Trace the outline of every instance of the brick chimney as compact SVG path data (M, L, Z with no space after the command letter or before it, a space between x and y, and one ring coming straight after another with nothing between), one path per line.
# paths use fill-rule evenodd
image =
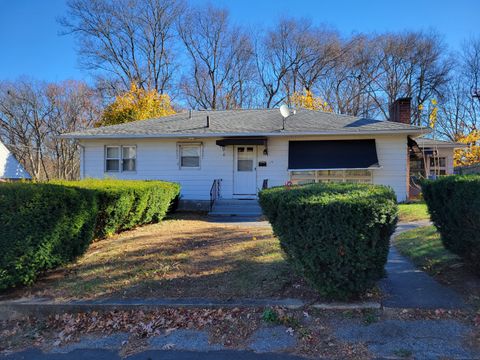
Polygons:
M389 112L389 120L391 121L398 122L406 124L410 124L411 118L411 97L406 97L404 98L400 98L396 100L390 105Z

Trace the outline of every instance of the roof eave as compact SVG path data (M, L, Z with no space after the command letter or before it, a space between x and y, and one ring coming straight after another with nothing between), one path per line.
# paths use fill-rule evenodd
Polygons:
M92 135L88 134L81 134L69 133L60 135L60 137L70 139L120 139L143 138L207 138L245 136L266 136L271 137L294 136L326 136L359 135L377 135L375 134L389 135L402 134L415 136L415 137L427 134L431 132L431 129L425 128L419 128L415 129L378 130L364 131L314 131L308 132L304 131L292 132L281 131L277 132L259 132L237 133L210 133L200 134L196 133L168 134L164 133L160 134L96 134Z
M433 147L437 148L456 149L466 148L470 147L466 144L460 144L456 143L454 144L436 144L438 145L432 144L419 144L419 147L424 148L429 148Z

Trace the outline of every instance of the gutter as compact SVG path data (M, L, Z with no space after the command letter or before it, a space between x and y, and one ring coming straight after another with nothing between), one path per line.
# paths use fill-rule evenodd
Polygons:
M316 136L323 135L327 136L370 135L384 134L389 135L403 134L415 136L416 137L430 133L432 129L426 128L420 128L416 129L383 130L374 131L360 132L333 131L313 132L280 132L230 133L219 133L197 134L193 133L189 134L112 134L77 135L74 133L70 133L60 135L61 138L74 139L122 139L145 138L205 138L228 137L255 136L281 137L292 136Z

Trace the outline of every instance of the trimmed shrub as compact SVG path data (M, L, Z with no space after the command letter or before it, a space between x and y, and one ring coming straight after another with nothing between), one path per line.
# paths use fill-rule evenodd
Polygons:
M174 199L178 196L180 188L178 184L159 181L81 180L83 181L40 183L0 183L0 252L0 289L22 284L27 285L32 283L40 272L69 262L85 252L92 239L104 237L119 231L132 228L139 225L160 221L166 214Z
M359 184L314 184L289 188L280 187L263 190L260 194L260 203L264 213L270 222L289 261L297 272L303 276L321 295L328 298L345 299L357 296L373 286L383 275L389 249L389 239L395 228L397 219L396 196L391 189L383 186Z
M180 186L175 183L160 181L108 180L86 179L88 180L56 182L54 183L72 187L76 187L89 190L95 192L98 199L99 210L95 232L95 238L102 238L113 234L123 230L131 229L137 226L162 220L166 214L169 208L179 194L180 190Z
M85 251L93 237L97 213L97 202L93 193L86 190L71 188L50 184L18 183L2 183L0 187L0 289L4 289L19 283L24 284L31 284L39 272L56 267L72 260Z
M447 249L460 256L473 265L478 273L480 270L480 264L477 259L480 259L480 175L466 175L464 176L450 176L442 177L436 180L427 180L422 183L422 189L424 198L427 204L430 215L433 222L441 236L442 242Z

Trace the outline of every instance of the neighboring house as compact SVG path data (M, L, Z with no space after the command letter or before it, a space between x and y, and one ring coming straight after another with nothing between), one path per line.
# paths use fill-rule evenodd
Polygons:
M28 173L7 148L0 140L0 181L12 181L24 179L31 179L31 177Z
M411 171L412 173L414 168L421 169L423 175L427 177L449 175L454 174L454 153L455 149L465 148L467 145L460 143L453 142L442 140L436 140L422 137L415 139L423 155L423 159L421 159L415 164L411 163Z
M103 178L110 177L125 179L159 179L181 183L181 205L188 207L198 206L208 208L212 196L219 196L224 199L254 199L261 188L283 185L287 183L300 184L315 182L354 182L384 184L393 187L399 201L407 200L409 188L409 138L424 135L430 131L425 128L408 125L410 121L410 99L399 99L392 107L391 121L382 121L301 109L284 119L278 109L254 110L198 111L184 112L165 117L85 130L63 136L78 139L81 147L81 177Z
M465 148L468 145L443 140L439 140L422 137L415 139L417 148L411 147L410 160L410 198L415 198L421 193L420 184L420 180L426 178L432 178L454 174L454 153L455 149Z

